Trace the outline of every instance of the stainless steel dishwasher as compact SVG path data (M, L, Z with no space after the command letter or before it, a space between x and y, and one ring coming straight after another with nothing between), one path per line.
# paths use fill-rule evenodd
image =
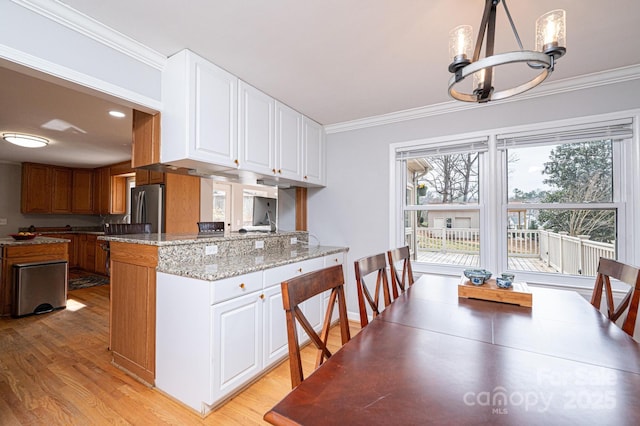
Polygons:
M12 315L18 317L33 314L39 314L53 311L55 309L66 308L68 263L65 259L57 261L49 261L17 264L13 265L13 292Z

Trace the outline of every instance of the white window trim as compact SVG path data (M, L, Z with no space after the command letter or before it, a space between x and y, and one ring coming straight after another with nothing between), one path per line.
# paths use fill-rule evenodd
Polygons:
M640 169L640 110L629 110L619 112L525 125L491 129L486 131L444 136L389 144L389 215L390 219L389 236L390 246L403 245L404 231L403 227L404 219L403 214L404 188L399 192L397 183L404 173L397 165L396 150L424 146L434 146L438 144L450 144L454 141L475 140L488 137L489 152L481 156L480 167L480 199L478 204L468 205L467 209L480 210L480 241L484 242L480 254L481 266L498 273L506 270L506 243L503 238L491 238L499 233L500 229L506 229L508 203L500 198L505 192L506 184L503 161L499 161L497 142L497 136L514 133L543 131L552 128L586 125L596 122L605 122L633 118L633 138L622 145L624 151L622 169L619 175L622 200L614 200L610 205L618 209L618 217L621 230L618 241L618 260L640 266L640 238L635 238L640 220L640 174L633 172ZM517 279L536 285L546 285L576 289L587 289L593 287L594 278L524 271L517 271ZM453 276L460 276L464 268L459 266L424 264L416 263L413 270L418 274L424 273ZM487 191L486 188L497 188L497 191Z

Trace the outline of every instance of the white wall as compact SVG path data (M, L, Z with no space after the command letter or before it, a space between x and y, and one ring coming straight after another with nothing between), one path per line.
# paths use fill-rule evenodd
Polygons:
M482 105L476 108L418 119L331 134L327 135L327 188L309 191L309 231L319 237L322 244L349 246L346 268L348 280L348 309L353 318L358 313L353 262L359 258L388 250L395 242L389 241L389 196L390 192L389 145L393 143L466 133L491 129L636 109L640 107L640 79L620 83L526 100ZM442 82L444 91L446 82Z
M153 62L161 60L144 48L138 48L141 53L137 58L133 51L138 46L132 45L133 50L125 53L84 35L14 2L0 0L0 14L2 21L0 28L0 65L12 67L12 63L19 64L35 70L43 72L70 82L74 88L109 98L113 96L143 110L147 108L158 110L161 105L161 66ZM76 82L84 87L75 86Z

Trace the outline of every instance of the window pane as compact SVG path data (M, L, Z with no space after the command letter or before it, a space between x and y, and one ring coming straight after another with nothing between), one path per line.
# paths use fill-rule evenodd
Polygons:
M480 241L478 224L479 210L471 210L457 211L453 209L449 211L405 211L405 242L416 255L416 260L422 262L454 265L479 266Z
M508 211L509 227L507 232L508 264L509 269L546 272L564 274L595 276L599 257L616 258L616 211L612 209L579 210L563 209L547 209L539 210L513 209Z
M613 196L612 141L596 141L577 143L508 149L507 154L508 184L508 198L510 202L561 203L596 202L612 202Z
M478 165L479 153L465 153L434 156L407 160L407 204L412 205L470 203L478 203Z

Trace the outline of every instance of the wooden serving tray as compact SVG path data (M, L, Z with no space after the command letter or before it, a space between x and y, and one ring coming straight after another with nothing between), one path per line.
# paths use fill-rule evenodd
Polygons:
M458 286L458 297L472 298L497 302L504 303L514 304L527 307L532 307L532 294L529 288L525 282L514 282L511 288L505 289L498 287L494 278L489 279L479 286L474 285L464 276L462 276L461 282Z

